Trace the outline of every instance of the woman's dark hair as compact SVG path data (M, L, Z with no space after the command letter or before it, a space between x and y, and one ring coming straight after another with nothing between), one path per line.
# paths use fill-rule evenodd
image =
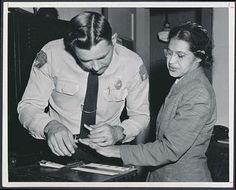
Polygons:
M88 11L80 14L71 19L70 24L70 30L64 38L65 47L70 49L75 46L82 49L89 49L94 45L98 44L101 40L107 40L109 44L110 42L111 44L112 36L112 30L110 25L103 15L100 14L95 12L88 12Z
M196 23L189 21L172 29L171 30L169 34L169 40L173 38L174 38L188 42L190 46L190 51L192 51L196 57L202 59L201 63L200 64L202 67L207 68L211 67L213 62L212 51L212 43L210 39L207 34L207 30L205 29L200 25Z

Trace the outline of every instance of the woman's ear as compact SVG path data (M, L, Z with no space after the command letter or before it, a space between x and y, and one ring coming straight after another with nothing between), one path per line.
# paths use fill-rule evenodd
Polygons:
M200 64L202 60L201 58L197 57L195 57L195 62L196 64Z
M112 35L112 44L115 45L117 40L117 35L118 37L117 33L116 33Z

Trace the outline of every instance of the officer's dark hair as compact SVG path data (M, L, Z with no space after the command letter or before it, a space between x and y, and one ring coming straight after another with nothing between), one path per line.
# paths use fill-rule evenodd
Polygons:
M208 37L207 30L205 29L200 25L196 23L189 21L172 29L171 30L169 34L169 40L173 38L174 38L188 42L190 47L190 51L194 53L195 56L201 59L200 65L205 68L207 68L211 67L213 62L212 51L212 43L210 38Z
M98 44L101 40L105 40L109 43L112 43L112 30L110 25L103 15L99 14L100 13L86 11L78 15L71 19L70 23L71 27L69 32L68 32L64 38L64 41L66 48L74 49L72 48L75 46L81 49L88 49L88 50L94 45Z

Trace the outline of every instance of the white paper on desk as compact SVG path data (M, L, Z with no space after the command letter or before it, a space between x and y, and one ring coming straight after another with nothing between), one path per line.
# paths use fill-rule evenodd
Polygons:
M126 172L127 171L131 169L128 167L124 167L109 165L100 164L96 163L90 163L85 165L84 165L76 167L77 168L73 168L71 169L82 171L88 172L101 174L106 175L116 175L120 173Z
M99 169L94 169L82 167L77 167L75 168L71 168L74 170L82 171L87 172L100 174L107 175L116 175L120 173L109 171L107 171Z
M91 167L102 169L114 171L120 172L124 172L130 170L130 168L128 167L124 167L112 165L107 165L95 163L88 163L90 164L86 164L86 166Z

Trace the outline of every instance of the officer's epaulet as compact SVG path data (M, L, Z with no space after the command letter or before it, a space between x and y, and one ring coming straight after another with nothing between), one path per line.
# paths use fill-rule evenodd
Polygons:
M148 77L147 69L146 68L144 64L140 65L139 69L139 73L142 81L146 80Z
M33 64L34 64L35 67L40 68L47 62L47 56L45 52L41 50L42 51L38 52Z

